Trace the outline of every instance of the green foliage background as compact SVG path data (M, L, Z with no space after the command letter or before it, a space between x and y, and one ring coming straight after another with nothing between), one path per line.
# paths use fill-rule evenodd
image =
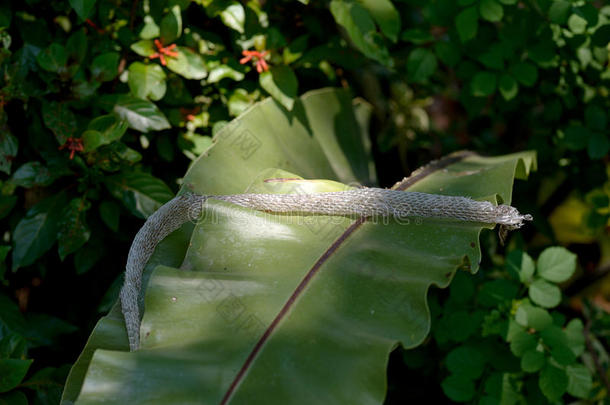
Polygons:
M483 270L476 278L457 277L449 292L436 292L431 299L436 321L430 340L415 351L396 350L389 363L388 403L433 396L463 402L497 403L498 396L534 403L578 397L594 402L608 393L608 315L599 309L610 292L602 280L607 273L610 194L607 165L610 142L608 137L610 8L600 1L532 0L405 0L259 1L213 0L86 0L52 1L3 1L0 12L0 219L4 232L0 247L0 403L57 403L65 376L95 322L115 302L130 241L144 218L173 196L191 160L206 150L217 130L257 101L270 95L286 109L296 108L295 97L310 89L341 85L373 104L375 121L371 133L381 186L388 186L425 162L455 150L466 148L497 155L530 148L538 152L539 173L516 190L514 205L534 215L535 224L512 236L506 248L497 247L494 235L488 234ZM577 260L566 251L550 251L563 260L574 260L571 270L554 277L544 258L550 244L565 245L578 255ZM482 360L478 368L461 371L459 357L492 359L499 369ZM469 319L471 332L457 339L442 334L460 325L459 319ZM260 52L250 60L242 60L244 50ZM537 268L524 250L539 258ZM269 70L259 64L264 57Z

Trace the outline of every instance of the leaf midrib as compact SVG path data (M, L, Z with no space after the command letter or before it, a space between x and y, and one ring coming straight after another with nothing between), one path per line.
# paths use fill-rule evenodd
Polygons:
M229 401L264 345L268 341L275 329L310 283L321 268L347 239L351 235L368 219L363 217L356 220L338 237L320 257L297 286L286 302L260 338L256 343L228 388L219 405L226 405ZM447 156L432 162L413 172L410 176L395 184L392 188L403 191L433 173L450 165L458 162L468 157L477 155L476 153L468 151L461 151Z

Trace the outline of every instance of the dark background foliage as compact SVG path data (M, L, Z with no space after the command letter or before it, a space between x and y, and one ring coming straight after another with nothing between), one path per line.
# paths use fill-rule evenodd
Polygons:
M388 404L434 397L442 401L497 403L499 397L535 403L579 397L595 403L607 394L609 303L607 222L610 214L608 111L610 8L600 1L569 0L337 0L329 1L141 0L4 1L0 6L0 213L3 232L0 251L0 403L57 403L70 364L76 359L97 319L115 302L130 241L145 217L173 196L190 162L208 147L215 132L258 100L271 95L286 109L293 109L295 96L325 86L344 86L373 105L375 119L370 132L381 186L389 186L424 163L455 150L470 149L491 155L530 149L538 151L539 170L528 182L516 185L514 205L534 215L535 223L512 235L507 247L500 247L491 233L484 235L485 258L480 274L469 278L459 274L449 290L432 293L433 330L428 341L415 351L395 350L389 362ZM525 251L536 257L550 245L564 245L577 255L568 279L548 278L543 258L539 259L536 276ZM544 350L526 362L508 326L516 324L541 340ZM562 287L561 304L531 294L532 286L541 280ZM470 332L457 338L445 335L463 319L470 319ZM482 358L474 369L456 369L459 357ZM556 260L570 263L570 252L554 250Z

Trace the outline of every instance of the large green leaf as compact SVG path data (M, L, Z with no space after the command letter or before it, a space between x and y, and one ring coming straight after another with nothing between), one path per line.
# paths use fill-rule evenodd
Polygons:
M343 217L272 215L210 200L200 223L189 224L160 244L145 272L146 287L141 350L129 353L122 318L117 306L99 322L69 377L63 397L64 403L142 403L263 403L267 404L336 403L382 404L386 387L385 369L390 351L399 343L406 347L418 346L427 334L431 323L425 295L431 285L447 286L459 266L476 270L480 257L478 234L485 225L436 220L378 223ZM184 180L184 187L200 193L224 194L245 192L306 192L339 190L356 181L374 183L367 143L361 142L371 109L361 104L353 105L346 91L322 90L303 95L289 114L270 99L256 105L218 133L214 146L193 165ZM510 202L513 177L524 178L535 162L531 152L488 159L464 152L432 164L396 185L401 189L430 192ZM302 180L298 176L342 181Z

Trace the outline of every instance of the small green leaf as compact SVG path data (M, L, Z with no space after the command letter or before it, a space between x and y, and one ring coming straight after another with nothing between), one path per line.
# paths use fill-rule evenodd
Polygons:
M67 62L68 57L64 47L57 43L52 43L51 45L42 51L37 55L37 61L40 66L45 70L51 72L59 73L61 71L65 70L65 66Z
M401 25L400 15L390 0L358 0L363 7L369 12L381 30L383 34L394 42L397 40Z
M538 75L538 69L532 64L528 62L522 62L512 65L510 68L510 72L512 76L516 79L522 84L527 87L531 86L536 82Z
M159 26L155 23L154 18L147 14L144 18L144 26L140 32L139 37L145 40L150 40L158 37L161 35Z
M35 161L26 163L19 167L12 176L10 181L14 184L21 187L30 188L34 186L47 186L53 182L54 178L48 168L41 163Z
M591 130L598 131L602 131L606 129L607 121L607 116L605 111L600 106L596 105L588 105L585 111L585 120L586 124Z
M208 63L208 67L210 70L206 79L206 83L215 83L225 78L229 78L236 81L240 81L244 79L245 75L241 72L228 65L224 64L218 64L211 68Z
M230 116L237 116L253 105L258 95L254 94L248 93L248 91L242 88L236 88L233 92L229 93L230 95L228 99L227 105L229 112ZM259 79L260 82L260 76Z
M525 353L521 359L521 367L523 371L531 373L539 371L543 367L545 363L545 357L543 352L536 350L530 350Z
M88 127L88 130L84 132L81 138L83 139L84 151L89 152L94 150L103 145L109 144L120 139L124 134L128 128L128 124L125 120L121 119L114 114L109 114L98 117L91 121Z
M177 47L175 51L179 52L177 57L170 57L166 58L167 62L167 68L187 79L192 79L197 80L202 79L206 76L207 72L204 62L201 56L190 49L185 47Z
M245 11L243 7L239 2L235 1L231 1L229 5L222 11L220 12L220 16L223 23L227 26L239 32L240 33L244 33L245 15Z
M244 8L240 3L234 0L212 0L206 6L206 13L212 17L220 16L221 19L224 25L237 31L243 34L244 32L244 26L246 17Z
M585 347L584 326L581 320L577 318L575 318L568 323L565 329L565 334L567 338L568 344L570 348L574 353L575 356L577 357L583 354Z
M551 308L557 306L561 301L561 290L557 286L546 281L542 279L538 279L531 284L529 288L529 296L532 301L537 304L545 308Z
M453 67L460 61L461 55L458 47L453 44L446 42L442 41L438 41L435 45L435 52L437 56L442 62L448 66Z
M520 305L515 314L515 321L526 328L532 328L537 331L541 331L553 324L553 320L550 314L544 309L527 304Z
M83 20L87 19L90 15L95 5L96 0L68 0L71 6L79 17Z
M128 79L128 83L131 93L136 97L144 99L149 98L155 101L160 100L165 95L166 89L166 76L161 66L154 64L149 65L139 62L133 62L128 69L129 74Z
M568 377L567 392L571 395L577 398L587 399L592 388L593 383L592 380L592 376L586 366L580 364L566 367L566 373Z
M63 213L59 228L58 237L58 252L62 262L67 255L73 253L82 247L89 239L91 232L85 220L85 213L90 208L90 204L86 199L80 198L74 198L70 202Z
M282 53L282 57L284 64L289 65L301 58L305 52L309 49L308 44L310 36L309 34L304 34L294 39L289 45L284 47L284 49Z
M504 67L504 51L501 46L496 46L494 45L486 52L476 58L485 66L490 69L502 70Z
M67 53L68 51L69 60L74 61L76 65L81 64L87 55L87 49L88 45L87 36L85 33L84 29L80 29L72 34L67 41L65 46Z
M516 283L503 279L499 279L497 280L487 281L482 286L478 295L478 303L487 307L494 307L500 304L515 298L520 287Z
M512 405L517 404L522 397L520 393L520 389L515 386L515 379L508 373L494 372L484 381L484 391L489 396L483 396L481 402L478 402L479 405ZM488 398L489 402L485 402Z
M291 68L285 65L279 65L271 68L270 71L261 73L259 80L261 87L267 91L273 98L287 109L292 110L294 104L294 100L297 96L298 86L298 81L294 73Z
M66 142L68 138L75 136L77 129L76 117L69 108L66 103L61 103L52 101L54 102L45 102L42 106L42 117L45 124L54 134L59 144L62 145Z
M63 389L63 385L67 377L69 370L69 365L64 365L59 367L46 367L39 370L23 382L22 386L31 388L34 392L35 400L31 402L38 405L54 404L59 403ZM55 321L61 321L56 318L51 318ZM71 325L72 331L77 329ZM40 326L43 328L48 325L44 324ZM56 341L50 344L57 345ZM55 325L50 325L55 329Z
M149 101L140 99L127 95L123 95L118 98L114 111L118 116L127 121L130 127L141 132L148 132L152 130L161 130L170 128L170 125L166 118L156 105Z
M95 57L92 62L90 67L93 77L97 80L102 82L109 81L113 79L117 76L118 72L118 68L120 56L118 52L106 52Z
M139 55L144 57L148 57L157 52L155 48L154 49L153 41L147 39L145 40L141 40L136 42L131 45L132 50Z
M482 18L488 21L493 22L497 22L501 20L503 16L503 9L502 5L495 0L481 0L479 7L480 14Z
M0 131L0 171L1 171L7 174L10 174L12 163L16 157L18 150L18 139L7 131L2 130L4 131Z
M404 41L413 43L418 45L424 43L431 42L434 40L434 36L428 31L423 30L419 29L409 29L404 31L401 35L401 39ZM438 42L442 43L446 44L446 42Z
M589 138L588 149L588 154L591 159L600 159L606 156L610 149L610 142L606 134L601 132L593 132Z
M573 274L576 268L576 255L562 247L549 247L540 254L537 265L538 275L547 280L558 283L568 280Z
M567 128L563 131L564 135L564 139L563 140L566 147L571 150L581 150L585 148L589 145L589 141L593 134L586 128L582 126L578 125L574 125Z
M529 284L535 272L535 264L533 259L527 253L520 250L513 250L507 255L506 260L506 267L508 271L513 273L518 276L520 281L523 283Z
M568 383L568 378L564 370L563 370L548 363L542 370L539 377L539 386L543 394L551 401L556 401L562 397L566 390Z
M571 349L567 333L558 326L556 325L551 325L539 333L545 345L547 345L550 349L551 355L556 362L562 365L570 365L574 363L576 359L576 355Z
M577 14L572 14L568 19L568 26L571 31L575 34L582 34L584 33L586 29L587 23L586 19Z
M365 55L387 65L391 63L387 47L383 44L383 39L378 32L373 19L367 10L358 3L341 0L332 0L330 4L330 10L336 22L343 27L356 47Z
M578 14L586 20L589 27L594 27L598 24L600 15L605 13L600 13L599 9L594 5L589 3L585 3L575 9L575 14Z
M13 235L14 247L12 254L12 268L14 272L21 267L27 266L33 263L43 254L50 249L56 240L59 227L58 221L61 213L65 206L66 198L65 193L60 193L46 198L31 208L22 219L18 222Z
M434 74L437 68L437 61L434 53L427 49L423 48L417 48L409 54L407 61L407 72L408 76L411 81L420 83L428 79L432 75Z
M169 11L162 19L160 25L160 35L162 39L162 44L170 44L180 37L182 30L182 21L180 8L178 5L174 5Z
M466 402L472 399L475 394L475 386L473 381L463 376L453 374L442 381L441 386L445 395L455 402Z
M105 224L112 230L117 233L119 226L120 210L119 206L115 203L111 201L103 201L99 207L100 216Z
M532 46L528 49L528 55L531 60L535 62L539 65L543 67L548 67L552 66L552 62L557 56L557 52L555 44L552 40L544 40Z
M590 48L586 47L582 47L576 50L576 52L578 60L579 60L582 67L584 69L591 63L592 59L592 53Z
M558 24L565 24L571 11L572 6L570 2L563 0L554 1L549 9L548 15L551 22Z
M0 394L9 391L18 386L25 376L33 360L7 359L0 359Z
M112 195L116 198L123 202L126 207L135 215L142 218L146 218L156 211L160 206L170 200L174 195L164 182L148 173L135 171L125 171L107 178L103 181Z
M459 346L448 353L446 360L446 367L454 374L463 376L470 379L476 379L480 377L483 371L485 360L483 353L473 347L467 346Z
M477 97L485 97L490 95L494 93L496 89L496 75L489 72L481 71L476 73L471 82L470 86L471 94Z
M515 79L511 76L509 74L503 73L500 77L498 85L499 90L502 95L504 99L508 101L514 98L518 93L518 85Z
M591 38L591 45L598 47L603 47L605 48L610 41L610 24L599 26L594 33Z
M467 8L458 14L455 20L456 28L458 32L461 42L466 42L469 40L473 39L476 35L478 28L478 11L475 5Z
M512 353L519 357L523 356L527 352L535 349L538 343L536 338L534 335L527 333L525 330L521 329L515 332L510 343L510 348Z

